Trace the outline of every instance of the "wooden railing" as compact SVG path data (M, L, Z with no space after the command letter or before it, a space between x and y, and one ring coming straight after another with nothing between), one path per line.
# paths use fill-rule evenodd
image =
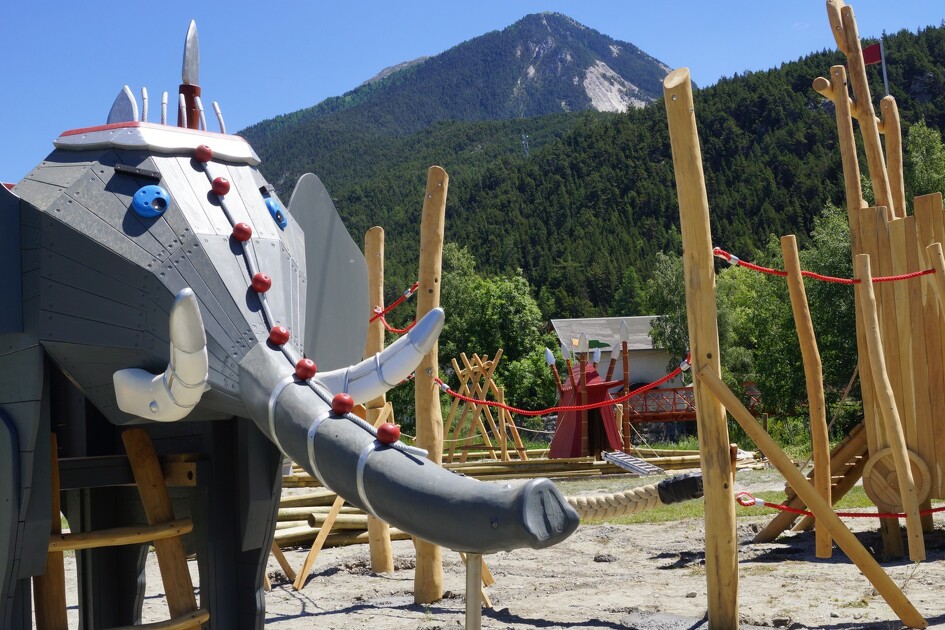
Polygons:
M630 421L635 423L646 422L667 422L695 420L695 405L692 387L652 389L629 399ZM753 383L746 383L745 387L749 400L748 407L753 411L761 408L760 395Z

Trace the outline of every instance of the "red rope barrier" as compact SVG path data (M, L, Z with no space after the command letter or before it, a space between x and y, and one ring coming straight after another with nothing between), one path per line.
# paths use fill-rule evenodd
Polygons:
M684 371L689 369L689 356L677 368L657 381L652 382L615 399L604 400L596 403L590 403L582 405L566 405L537 410L525 410L498 402L472 398L454 391L437 376L435 380L443 391L453 397L465 402L499 408L524 416L539 416L564 411L581 411L604 407L604 406L620 404L628 400L632 397L656 387L674 378Z
M743 267L766 274L783 277L787 276L787 272L759 265L742 260L738 257L718 247L713 247L713 254L717 257L727 261L730 265ZM874 283L891 282L910 279L935 273L934 267L926 270L897 275L876 277L872 279ZM851 285L860 283L859 279L842 278L825 275L810 271L802 270L801 275L808 278L834 283Z
M416 321L412 322L404 328L396 328L390 325L384 317L380 315L380 319L386 330L394 334L403 334L409 331L415 325Z
M378 319L382 319L385 315L398 306L411 296L415 292L419 285L419 281L417 281L408 289L401 296L385 309L382 310L379 305L373 309L374 315L370 318L369 323L376 321Z
M736 500L741 506L745 507L762 506L803 516L807 516L816 517L812 512L791 507L786 505L769 502L762 499L756 498L747 492L740 492L736 494ZM840 517L863 518L904 518L908 515L904 513L887 513L845 512L839 511L835 514ZM945 511L945 506L920 511L919 515L930 515L939 512Z

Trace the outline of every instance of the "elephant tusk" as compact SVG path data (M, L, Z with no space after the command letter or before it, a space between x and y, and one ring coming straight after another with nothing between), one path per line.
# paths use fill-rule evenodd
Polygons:
M170 340L170 359L166 371L157 375L139 368L120 369L114 373L113 379L118 407L123 411L146 419L164 422L178 421L188 415L200 400L205 390L208 376L208 362L206 336L198 303L193 291L186 287L177 295L171 310L169 326Z
M380 352L352 366L316 374L313 380L330 392L336 393L343 392L351 396L357 405L378 397L410 375L423 357L429 353L435 344L444 323L445 317L442 309L437 308L432 310L415 324L408 333Z

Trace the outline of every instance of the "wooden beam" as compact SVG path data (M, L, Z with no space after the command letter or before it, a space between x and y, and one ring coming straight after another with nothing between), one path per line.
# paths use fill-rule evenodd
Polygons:
M317 557L325 541L331 531L333 524L338 515L343 504L344 500L341 496L337 496L311 547L293 584L296 591L300 591L304 586L306 580Z
M33 590L35 601L34 611L37 630L68 630L68 621L66 609L64 554L59 550L48 550L45 573L33 578ZM52 431L50 444L51 458L51 537L61 536L60 476L59 472L57 435Z
M154 525L165 524L176 519L160 466L149 435L144 428L136 427L123 431L122 437L149 524ZM182 542L179 537L154 540L154 546L171 616L175 618L185 616L197 610L197 605L192 582Z
M830 445L827 426L822 364L812 322L800 264L796 240L793 234L780 238L794 321L801 350L808 401L814 468L814 486L824 501L831 505ZM815 555L819 558L830 558L832 554L832 543L826 527L816 526Z
M869 255L861 254L856 256L854 269L856 278L861 281L855 287L861 296L860 307L862 311L867 344L873 370L874 385L887 438L893 455L903 508L906 514L907 534L910 558L914 562L924 561L926 556L917 494L897 404L886 366L876 307L876 300L873 290Z
M688 68L681 68L670 73L664 80L664 93L681 218L688 326L692 365L697 370L705 369L720 375L720 365L714 268L708 202ZM706 560L708 615L710 628L739 628L737 540L727 425L722 405L696 380L694 391L705 498Z
M713 371L707 367L696 372L696 382L701 382L718 398L732 416L809 507L817 519L827 527L837 544L871 583L904 624L912 628L926 628L928 623L868 551L806 480L790 458L762 428L748 410Z
M113 628L110 630L186 630L190 628L197 628L209 621L210 617L209 611L205 609L199 609L194 611L173 619L158 622Z
M445 230L445 212L449 178L445 170L438 166L429 167L421 219L417 306L416 315L418 320L427 313L440 305L442 254ZM440 390L435 380L438 374L438 347L436 343L421 361L416 371L415 393L417 445L427 450L429 459L437 464L441 463L443 447L443 423L440 402ZM419 604L431 603L440 600L443 594L442 550L438 546L426 541L415 539L416 563L414 586L414 601Z
M373 307L384 308L384 280L385 234L383 228L376 226L366 232L364 250L368 273L369 304ZM368 520L369 544L372 571L376 573L389 573L394 571L393 556L388 524L372 515ZM369 323L365 345L364 357L371 357L384 349L384 340L385 332L382 321L378 319ZM382 395L366 403L367 413L365 420L374 427L379 426L381 413L386 404L386 395Z
M182 518L163 523L151 525L121 527L85 532L51 534L49 542L49 550L60 552L68 550L76 550L118 546L143 543L176 537L191 532L194 527L191 518Z

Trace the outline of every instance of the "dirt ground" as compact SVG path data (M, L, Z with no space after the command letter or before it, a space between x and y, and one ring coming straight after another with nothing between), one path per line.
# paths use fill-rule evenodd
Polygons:
M565 542L546 550L520 550L485 557L497 582L486 590L494 607L483 611L482 627L500 629L640 628L694 630L706 627L706 584L703 547L704 529L701 519L635 526L583 525ZM323 550L304 590L296 593L272 558L269 567L273 588L267 596L267 628L278 630L355 628L432 630L463 627L465 576L458 554L443 550L445 598L431 606L413 604L413 547L411 542L394 542L396 570L393 574L372 574L366 545ZM757 514L738 519L739 555L739 609L742 628L765 627L851 629L896 629L902 627L892 610L838 548L830 560L815 559L812 533L789 534L770 544L751 544L752 535L772 517L771 510L737 507L738 512ZM945 627L945 516L935 515L936 531L926 537L928 561L917 565L905 561L882 564L932 627ZM657 480L619 477L559 484L565 494L612 492ZM168 618L155 559L149 558L149 592L145 604L144 622ZM784 487L775 471L740 471L736 490L760 491ZM881 547L875 519L846 519L861 542L876 554ZM300 567L308 549L286 549L291 566Z

